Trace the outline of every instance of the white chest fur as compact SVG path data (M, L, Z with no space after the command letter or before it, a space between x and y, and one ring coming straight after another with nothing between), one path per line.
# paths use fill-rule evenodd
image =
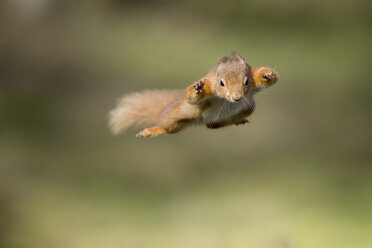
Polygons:
M246 95L245 98L237 102L232 103L223 98L217 97L212 97L206 100L210 102L210 106L202 115L203 122L207 124L218 123L226 121L231 119L235 116L241 113L245 109L249 108L249 105L253 105L253 95Z

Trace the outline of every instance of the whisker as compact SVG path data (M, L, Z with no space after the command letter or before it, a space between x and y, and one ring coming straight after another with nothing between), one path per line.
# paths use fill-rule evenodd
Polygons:
M222 111L222 110L225 106L227 102L226 100L222 105L221 108L220 108L218 113L215 117L212 122L214 124L216 120L217 120L219 116Z
M247 109L250 108L251 108L251 104L244 96L243 98L243 102L244 102Z

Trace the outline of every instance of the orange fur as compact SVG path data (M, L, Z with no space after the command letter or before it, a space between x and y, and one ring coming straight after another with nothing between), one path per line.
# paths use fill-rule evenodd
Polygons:
M155 127L151 128L146 128L135 136L140 137L146 137L150 136L155 137L161 134L167 133L166 132L166 130L160 127Z
M231 57L225 57L201 79L191 85L184 91L174 91L162 90L147 91L131 94L122 98L115 109L110 112L110 124L112 132L116 134L123 131L132 126L153 126L142 131L136 135L142 137L155 137L161 134L178 132L189 125L203 123L209 128L218 128L234 124L239 125L247 122L246 117L253 113L255 106L253 95L260 90L275 84L278 78L277 74L273 69L266 67L250 67L244 59L238 53L233 52Z
M151 91L146 91L141 92L137 93L133 93L120 99L116 108L110 112L109 120L112 132L115 134L117 134L124 131L130 127L134 126L138 126L155 125L158 121L160 112L171 102L176 99L183 96L183 92L181 91L155 90Z

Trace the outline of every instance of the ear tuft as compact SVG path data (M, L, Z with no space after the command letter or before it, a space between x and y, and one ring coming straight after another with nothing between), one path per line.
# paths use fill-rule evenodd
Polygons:
M218 64L222 64L228 62L229 61L229 57L228 56L225 56L221 59L220 60L218 63Z
M247 63L243 57L236 51L234 51L236 50L232 51L231 55L238 61L242 64L247 64Z

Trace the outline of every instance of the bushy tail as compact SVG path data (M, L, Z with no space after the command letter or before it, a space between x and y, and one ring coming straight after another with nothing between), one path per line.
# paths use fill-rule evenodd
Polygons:
M162 110L170 103L183 95L182 91L154 90L149 91L138 92L125 96L118 101L117 107L110 112L109 121L112 133L117 134L124 131L130 127L135 126L152 126L156 125L159 121L159 116Z

